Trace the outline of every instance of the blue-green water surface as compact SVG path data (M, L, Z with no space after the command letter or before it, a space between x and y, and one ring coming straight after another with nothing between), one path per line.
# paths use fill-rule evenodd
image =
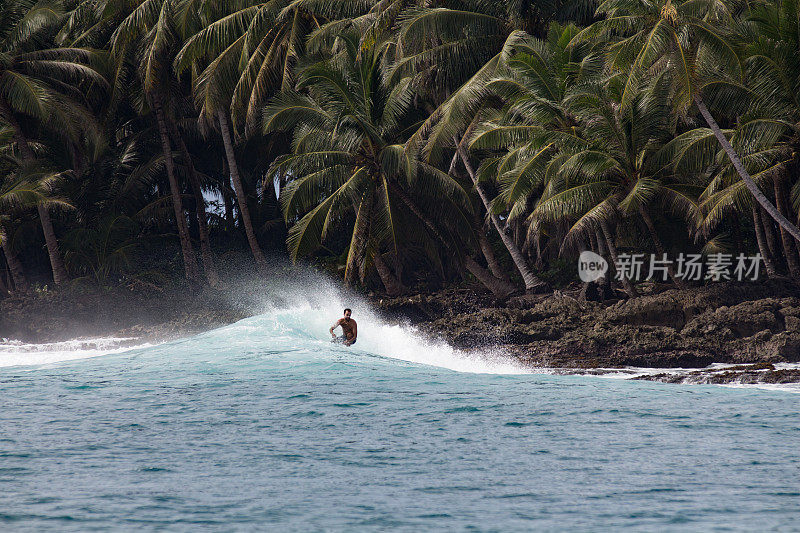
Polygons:
M177 531L221 530L332 531L375 530L523 531L528 530L798 530L800 526L800 395L751 389L661 384L598 378L524 373L505 363L467 361L451 350L418 342L404 329L359 321L360 339L352 349L330 344L326 338L330 318L314 308L275 311L189 339L90 359L0 368L0 530L164 530Z

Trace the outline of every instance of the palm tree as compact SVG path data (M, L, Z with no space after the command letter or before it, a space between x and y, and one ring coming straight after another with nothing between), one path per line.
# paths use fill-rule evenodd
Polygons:
M580 23L591 19L591 13L597 2L593 0L555 0L543 2L522 2L511 0L488 2L477 0L457 1L446 0L438 2L408 2L409 6L401 15L397 38L400 58L396 68L406 75L426 71L428 88L442 94L454 90L489 63L504 47L510 35L517 31L543 37L547 32L551 22L571 20Z
M393 85L386 85L385 47L381 42L359 45L358 35L350 31L340 37L341 50L333 57L304 68L299 75L299 87L309 94L291 92L278 96L267 109L264 119L266 133L282 130L294 130L293 153L276 160L273 169L293 178L280 197L287 221L296 220L289 233L287 241L292 259L314 252L338 227L354 218L345 268L345 281L352 283L357 271L363 279L366 266L373 263L388 293L395 294L403 290L401 281L385 259L388 254L396 264L405 236L401 223L405 205L430 228L434 226L412 198L425 193L438 200L440 212L454 212L468 208L468 200L462 188L446 174L426 164L412 165L403 156L403 149L413 97L410 78ZM434 227L438 240L448 242L439 229Z
M685 184L675 181L663 161L662 150L674 135L669 87L665 77L654 80L651 86L639 92L628 107L621 105L623 85L613 79L601 84L584 86L568 97L566 103L572 114L582 124L581 135L587 141L584 146L577 144L562 151L558 172L545 195L540 199L536 209L537 216L548 218L577 218L567 236L600 227L615 263L616 247L611 229L615 220L623 221L632 216L640 217L659 257L665 256L666 252L651 213L654 207L673 212L687 220L690 225L694 222L697 210L696 201L687 193ZM684 285L669 266L669 275L678 286ZM633 294L632 284L626 283L626 290Z
M86 82L104 83L99 74L86 64L92 53L78 48L58 47L54 39L64 20L63 5L58 1L14 0L0 5L0 55L4 58L0 64L0 120L12 129L14 141L25 165L34 165L37 157L29 141L29 134L25 131L32 125L78 136L77 125L86 116L77 100L80 94L79 84ZM68 279L48 208L46 203L38 203L37 208L46 242L55 284L61 284Z
M424 84L437 102L441 101L438 95L447 95L442 104L431 112L429 117L411 138L406 147L411 154L421 153L422 157L435 164L440 163L443 149L455 144L456 154L466 169L488 213L492 213L486 195L478 181L474 167L469 160L465 146L469 142L470 124L474 124L476 116L485 103L487 84L504 69L505 62L518 46L525 47L530 36L521 29L537 33L547 32L550 21L558 19L560 13L584 14L593 1L558 2L535 4L502 1L493 3L469 2L444 6L411 8L403 16L397 46L401 56L394 69L396 75L407 75L420 69L431 72L435 79ZM491 217L492 223L529 290L537 290L546 285L534 274L516 243L508 236L496 217Z
M11 213L29 208L33 206L40 206L45 210L55 206L64 207L72 207L67 202L53 194L53 189L63 176L56 173L44 172L26 165L6 175L0 183L0 243L10 268L12 279L17 291L25 292L28 287L28 281L22 265L10 240L6 224Z
M771 161L783 163L770 173L777 210L790 220L797 221L797 216L793 211L788 200L787 190L800 166L800 158L796 155L800 145L800 136L796 125L800 122L800 96L797 91L800 86L800 60L796 52L800 47L799 23L800 7L796 2L759 2L752 5L746 21L739 26L735 39L744 52L745 82L752 95L753 108L743 118L739 133L745 137L742 144L746 146L757 146L763 151L781 152ZM781 239L785 257L791 274L795 278L800 277L800 261L797 243L787 230L781 226Z
M191 67L193 71L202 69L199 75L193 75L192 83L196 105L199 110L201 122L206 126L217 124L222 139L227 162L247 240L256 263L262 271L266 269L267 263L256 237L245 190L236 156L229 122L231 97L234 91L234 80L238 78L238 68L245 40L243 30L256 20L260 29L268 20L258 16L261 6L250 2L232 5L232 14L219 9L210 4L197 12L192 12L194 2L189 2L183 6L185 15L181 19L188 20L193 16L195 20L185 24L182 30L186 36L186 41L173 60L175 71L180 75Z
M292 179L280 196L286 222L296 221L290 229L287 243L292 260L314 252L337 224L346 223L346 213L352 210L355 215L345 267L345 282L351 284L359 273L363 282L369 262L374 264L388 293L397 294L403 291L402 283L385 261L382 248L390 239L397 247L396 200L393 196L394 181L401 170L397 156L397 138L402 130L411 99L408 81L394 88L381 84L381 51L375 47L360 51L353 33L340 37L346 48L337 57L308 66L299 73L299 89L307 89L307 95L292 91L281 94L267 107L264 117L264 130L267 134L278 131L296 131L293 153L276 159L271 173L283 173Z
M695 128L677 136L668 143L660 153L661 163L671 168L676 175L691 176L695 182L700 181L703 189L698 196L700 202L698 206L699 223L697 228L702 235L709 235L738 214L753 218L756 240L769 277L778 277L778 269L774 259L780 259L780 251L772 245L773 221L757 204L723 150L719 149L715 136L710 128ZM776 132L774 119L756 116L744 116L737 128L723 131L742 158L742 162L759 187L774 188L778 196L782 191L774 185L783 181L779 178L792 163L791 151L785 143L779 143L781 127ZM784 255L791 274L797 276L796 256L793 248L789 248L784 240Z
M734 20L725 3L720 0L701 2L690 0L659 0L651 2L631 2L627 0L607 0L597 9L597 16L607 17L590 26L575 37L575 43L601 38L615 41L608 48L611 68L626 72L627 76L621 104L629 107L641 85L653 71L668 68L671 72L677 97L675 104L678 109L686 109L693 102L725 152L745 185L756 200L777 223L796 238L800 240L800 230L779 211L762 192L749 174L735 150L708 109L704 98L705 94L737 86L742 73L739 57L721 30L733 24ZM735 103L728 97L724 104L729 106Z
M106 285L111 281L124 275L131 263L130 256L140 244L136 238L138 234L138 225L131 219L123 215L112 215L100 220L96 226L79 228L73 231L67 238L68 249L66 257L73 271L81 273L85 279L90 279L102 285ZM77 282L82 278L76 278Z
M200 63L210 66L197 82L199 93L206 97L222 97L230 100L231 127L237 135L242 133L246 136L260 133L262 109L268 99L281 90L291 90L296 83L295 68L299 60L306 55L306 44L310 35L332 20L342 19L350 26L357 21L351 17L364 14L365 8L363 2L345 1L325 5L317 2L287 0L248 1L229 3L205 3L199 10L194 0L187 0L181 7L185 42L175 59L175 68L180 73ZM331 25L328 30L338 36L343 27ZM201 107L214 104L204 99L199 102ZM328 43L327 36L315 39ZM378 1L372 10L383 5Z
M470 150L492 150L499 155L485 158L478 173L466 167L497 229L529 289L542 283L532 273L518 248L501 225L496 213L508 211L508 224L528 214L529 206L536 192L541 189L547 175L554 167L556 148L573 144L578 120L565 104L570 87L583 83L596 74L599 67L597 58L590 56L588 47L569 49L568 44L578 30L574 25L562 26L554 22L550 27L546 39L542 40L520 33L514 38L497 76L489 80L482 89L487 100L496 99L504 103L502 111L492 111L486 108L481 113L484 120L457 145L457 150L464 153L464 141L471 140ZM499 185L499 196L491 203L483 191L480 181L495 180ZM536 226L528 223L528 229L533 230ZM528 239L534 237L531 230Z
M170 140L168 111L165 107L174 80L171 65L174 56L177 34L174 19L176 8L176 0L135 0L129 3L123 3L106 0L102 14L104 20L113 21L115 29L110 41L112 53L119 63L127 62L136 65L143 98L142 108L149 108L154 114L163 154L182 253L186 279L193 285L199 282L199 272L184 211Z
M524 32L516 31L509 36L502 50L489 61L429 116L406 142L407 157L418 159L437 165L442 165L443 149L449 146L455 148L455 154L450 164L450 171L454 170L456 159L460 159L471 179L487 212L492 213L489 199L478 182L477 173L469 158L466 147L472 135L481 109L486 103L487 92L486 87L495 74L499 73L517 45L522 45L528 36ZM516 243L508 236L496 217L491 217L492 223L523 279L527 290L536 290L547 286L532 271ZM395 74L400 70L395 67Z
M209 124L217 123L224 144L227 161L246 235L254 257L261 268L265 268L266 262L256 238L234 147L234 138L241 131L246 138L259 130L263 106L278 90L293 90L296 81L295 66L304 54L307 37L325 22L343 16L361 14L364 10L362 3L349 1L326 5L309 2L285 0L251 1L217 5L210 3L195 11L195 2L188 0L182 7L186 41L173 63L178 74L204 64L203 70L194 81L196 101L203 121Z

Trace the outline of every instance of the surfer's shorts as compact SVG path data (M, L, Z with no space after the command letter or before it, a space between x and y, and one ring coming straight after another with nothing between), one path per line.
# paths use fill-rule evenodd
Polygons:
M346 345L351 345L355 344L357 339L353 339L351 343L350 341L349 344L347 338L344 334L336 339L336 342L342 344Z

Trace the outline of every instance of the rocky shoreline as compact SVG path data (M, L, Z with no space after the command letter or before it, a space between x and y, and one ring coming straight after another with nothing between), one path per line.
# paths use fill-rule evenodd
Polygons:
M630 372L634 378L676 383L800 383L800 368L792 368L791 363L800 363L800 287L789 282L771 281L763 283L721 283L681 290L655 285L647 287L650 293L634 299L614 300L601 303L582 300L580 290L556 292L552 295L523 295L500 303L465 288L389 299L378 299L374 302L388 318L408 321L431 336L442 337L455 347L468 351L492 348L514 357L530 367L571 374ZM633 368L671 369L663 372L636 373Z

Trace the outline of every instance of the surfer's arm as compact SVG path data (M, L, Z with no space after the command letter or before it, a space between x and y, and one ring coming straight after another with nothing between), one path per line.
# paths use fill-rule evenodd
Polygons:
M338 321L329 329L329 331L333 338L336 338L336 336L334 332L334 329L340 325L340 321L336 320Z

